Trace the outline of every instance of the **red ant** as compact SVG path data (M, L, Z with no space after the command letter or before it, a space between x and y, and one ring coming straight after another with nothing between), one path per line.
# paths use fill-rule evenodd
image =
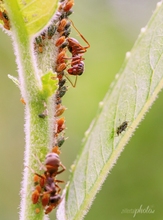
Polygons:
M72 84L70 80L67 76L65 77L69 80L73 87L75 87L76 86L77 78L78 75L82 75L82 74L84 71L84 61L83 63L84 58L82 57L83 55L87 50L90 46L89 42L84 38L84 37L78 30L75 26L73 22L71 20L71 23L75 29L79 34L82 39L86 42L87 46L84 47L81 45L79 43L76 39L68 37L64 42L65 37L63 36L62 36L57 40L55 45L58 46L60 46L62 48L67 46L68 49L72 56L71 58L64 57L65 51L66 50L62 50L59 54L56 63L60 64L56 67L56 71L61 72L65 70L67 66L67 64L62 60L66 59L65 60L71 59L71 64L70 62L71 68L67 69L67 72L71 75L77 76L74 84ZM63 23L61 20L58 31L63 31L67 24L68 23L66 19L63 19Z
M76 39L72 38L67 38L68 45L68 49L72 55L71 68L70 68L66 71L71 75L77 76L74 84L71 83L74 88L76 86L77 78L78 75L82 75L82 74L84 71L84 61L83 63L84 58L82 57L83 53L85 53L90 46L89 42L86 40L76 28L72 21L72 24L75 29L79 34L83 40L87 43L87 46L84 47L80 45L78 41Z
M63 181L57 180L55 178L58 174L62 173L66 169L62 163L61 163L58 155L55 150L55 152L54 152L47 154L45 162L44 173L44 175L42 175L35 173L32 169L32 171L35 175L34 176L35 189L33 193L32 194L32 200L33 204L37 204L39 201L40 198L42 205L43 206L45 210L45 214L47 214L53 210L62 200L62 198L59 193L60 193L61 189L58 185L57 183L63 183ZM62 168L59 172L59 167L63 167ZM38 213L38 210L36 210L36 213ZM41 163L40 160L39 163Z

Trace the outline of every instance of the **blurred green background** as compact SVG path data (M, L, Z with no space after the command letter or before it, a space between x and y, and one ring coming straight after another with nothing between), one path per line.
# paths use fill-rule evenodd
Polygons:
M74 13L71 17L77 27L90 43L91 47L85 55L85 62L86 68L85 72L78 80L76 88L70 88L63 100L63 103L68 109L65 114L67 127L66 134L69 138L63 146L62 151L61 159L63 163L67 168L66 172L62 175L61 179L68 180L70 167L79 151L84 133L97 112L98 104L104 97L110 85L121 66L125 56L125 53L131 49L140 31L140 28L145 26L154 11L157 1L155 0L113 0L97 0L77 0L74 9ZM162 170L163 164L163 117L162 113L163 105L163 92L159 96L137 131L121 155L101 189L97 195L92 207L85 218L87 220L124 220L133 219L133 214L122 213L126 209L138 209L141 205L143 209L148 207L154 211L154 214L137 214L135 219L142 220L163 220L163 174ZM8 36L0 30L0 74L1 78L0 83L0 219L7 220L18 220L20 185L23 168L24 140L24 108L20 101L20 95L19 91L11 81L7 78L7 74L17 76L17 70L11 42ZM84 46L84 44L73 30L72 36L78 39ZM55 211L50 216L55 220Z

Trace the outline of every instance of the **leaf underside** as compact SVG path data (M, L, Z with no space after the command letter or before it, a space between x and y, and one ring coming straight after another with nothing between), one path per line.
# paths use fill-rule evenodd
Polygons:
M23 17L25 24L26 22L26 27L29 34L34 34L41 30L53 16L57 6L58 0L48 0L44 1L36 0L27 0L21 1L23 0L18 0L18 4Z
M126 54L126 59L120 71L116 76L115 82L111 84L109 92L99 106L99 110L96 118L92 123L88 131L86 132L81 151L72 169L72 172L70 180L63 203L62 202L57 212L58 219L75 220L81 220L88 210L96 194L108 173L116 161L124 146L128 141L132 134L155 99L163 86L163 6L161 2L157 6L156 10L146 27L142 29L140 34L131 52ZM117 130L126 120L128 127L117 136Z

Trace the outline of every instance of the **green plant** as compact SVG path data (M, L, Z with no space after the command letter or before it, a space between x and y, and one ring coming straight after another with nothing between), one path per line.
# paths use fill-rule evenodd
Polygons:
M147 110L155 99L162 86L162 65L161 61L162 47L162 31L160 27L162 15L162 5L159 3L157 8L147 27L143 29L135 45L131 52L127 54L125 62L114 84L105 98L103 102L100 103L100 108L97 117L92 124L86 135L82 150L72 170L72 175L66 193L66 214L64 210L64 202L61 203L61 206L58 212L58 218L64 218L64 212L67 219L81 219L90 205L93 198L107 174L113 165L129 138ZM124 121L128 121L128 126L125 131L117 135L116 133L117 129ZM36 113L40 108L45 109L42 102L43 98L41 93L40 104ZM44 156L47 152L47 149L44 154Z

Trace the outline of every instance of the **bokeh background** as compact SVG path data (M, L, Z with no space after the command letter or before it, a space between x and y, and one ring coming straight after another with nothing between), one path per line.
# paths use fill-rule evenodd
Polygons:
M77 27L90 43L91 47L85 55L85 62L86 68L85 72L78 80L76 88L70 88L63 100L64 105L69 109L65 113L67 129L66 134L69 138L63 146L62 151L61 159L63 163L67 168L66 172L61 176L66 182L69 177L69 169L79 151L84 133L95 116L98 108L98 104L104 97L110 85L123 62L126 52L130 51L139 33L141 28L145 26L152 14L156 6L157 0L100 0L77 0L74 9L74 13L71 17ZM133 219L133 214L129 213L124 213L124 210L138 209L141 207L144 209L150 208L155 213L151 214L137 214L135 219L142 220L159 220L163 219L163 174L162 170L163 164L163 116L162 112L163 106L163 93L161 92L158 98L126 147L105 182L97 196L89 212L85 218L87 220L126 220ZM0 136L0 219L7 220L18 220L20 185L23 170L24 138L24 108L20 101L20 94L18 88L8 79L7 74L17 76L17 70L11 42L8 36L0 30ZM72 36L76 38L84 45L84 43L73 30ZM55 219L55 211L50 215L51 219Z

